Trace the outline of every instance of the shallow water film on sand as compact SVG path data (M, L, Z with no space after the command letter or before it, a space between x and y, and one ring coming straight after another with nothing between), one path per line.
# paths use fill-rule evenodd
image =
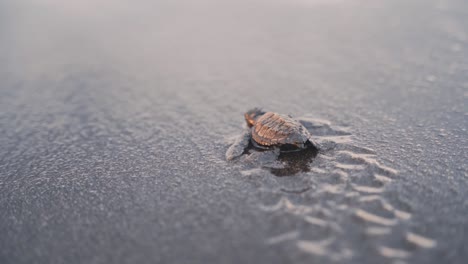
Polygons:
M463 0L335 0L251 0L149 1L105 0L58 1L0 0L0 263L352 263L465 263L468 258L468 108L468 2ZM245 122L243 114L255 106L299 119L320 146L320 151L280 153L253 148L228 150L234 141L250 140L240 136Z

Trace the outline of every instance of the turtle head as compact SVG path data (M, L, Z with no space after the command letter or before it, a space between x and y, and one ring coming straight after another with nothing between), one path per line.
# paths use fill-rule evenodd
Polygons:
M265 112L258 108L253 108L245 113L244 116L247 123L248 127L253 127L251 126L255 125L256 119L264 114L265 114Z

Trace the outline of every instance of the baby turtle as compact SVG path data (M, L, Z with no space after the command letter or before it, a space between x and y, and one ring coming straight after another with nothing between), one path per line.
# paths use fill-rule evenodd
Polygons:
M226 159L231 160L243 154L245 150L249 145L249 141L254 146L261 149L271 149L278 150L281 152L303 150L301 149L312 148L318 149L317 144L312 141L311 136L307 129L298 121L288 115L284 115L272 112L265 112L257 108L255 108L244 114L244 116L248 127L244 132L242 136L240 136L228 150L226 154Z

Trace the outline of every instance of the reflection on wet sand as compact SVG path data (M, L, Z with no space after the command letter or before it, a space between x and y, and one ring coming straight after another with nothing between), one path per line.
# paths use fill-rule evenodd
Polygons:
M314 148L308 148L303 150L291 152L282 152L277 155L275 159L275 153L270 150L259 150L254 148L251 143L244 153L245 156L243 160L248 160L251 162L257 162L263 165L260 167L267 169L274 175L280 177L289 176L293 176L301 172L309 172L311 169L311 164L318 153L318 150Z
M318 152L315 148L309 148L304 150L295 152L289 152L281 153L278 158L278 162L279 161L284 164L284 168L270 168L270 171L273 175L281 177L284 176L292 176L300 172L309 172L312 161L317 156Z

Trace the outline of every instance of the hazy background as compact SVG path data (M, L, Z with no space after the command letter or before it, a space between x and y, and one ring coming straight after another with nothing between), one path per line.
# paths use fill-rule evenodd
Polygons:
M179 1L0 1L0 263L299 263L322 262L365 263L464 263L468 257L467 99L468 95L468 3L464 1L309 1L305 0L241 1ZM254 106L292 115L319 118L349 131L353 145L373 149L375 161L397 172L377 195L398 211L407 212L404 220L392 220L381 235L369 235L369 228L382 228L359 218L360 210L388 218L387 209L371 208L348 198L346 191L318 195L325 185L317 180L317 171L282 180L264 169L251 176L245 164L230 164L223 159L231 137L241 133L243 112ZM317 206L332 210L323 220L338 225L338 229L316 228L305 222L294 209ZM284 194L282 188L313 186L305 195ZM323 168L320 173L331 176L341 159L331 152L332 167ZM411 242L407 234L418 234L431 242L421 247ZM292 204L278 211L262 210L287 199ZM364 179L364 171L341 168L353 179ZM321 242L333 241L326 250L320 252ZM318 242L305 248L300 241Z

